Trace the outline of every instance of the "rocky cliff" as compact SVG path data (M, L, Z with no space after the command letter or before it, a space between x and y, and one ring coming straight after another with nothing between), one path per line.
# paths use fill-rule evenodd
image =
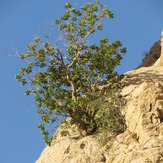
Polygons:
M159 41L155 42L151 48L150 47L149 53L146 54L144 60L143 58L142 63L136 68L147 67L152 66L158 59L159 57L160 59L161 49L161 44L160 46L161 42L162 41Z
M55 139L51 147L46 147L43 151L40 157L35 163L98 163L102 162L113 163L159 163L163 162L163 67L157 65L159 61L153 66L149 67L145 67L125 73L125 76L122 82L123 85L121 93L123 97L127 100L127 103L123 110L123 114L125 117L127 128L125 132L121 134L116 137L110 137L110 140L102 148L98 143L98 142L93 136L89 136L79 139L78 138L78 134L79 134L75 128L70 129L74 132L73 137L60 137L60 127L57 131L55 135Z
M122 111L125 118L127 128L125 132L117 136L111 135L103 147L94 136L87 136L79 139L79 133L77 129L73 126L70 130L72 136L63 137L62 138L60 134L61 128L58 129L55 135L51 146L44 149L40 157L35 163L103 163L101 162L111 163L163 163L163 66L159 66L160 64L160 58L152 67L141 67L144 66L149 66L149 62L154 58L154 63L160 54L160 42L157 42L151 49L149 54L144 61L144 65L140 65L141 68L125 73L122 81L121 82L121 94L126 100L126 104Z

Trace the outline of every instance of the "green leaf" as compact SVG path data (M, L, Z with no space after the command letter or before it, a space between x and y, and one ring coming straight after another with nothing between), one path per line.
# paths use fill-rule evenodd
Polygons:
M36 43L41 44L41 41L39 37L36 37L35 40Z
M60 24L60 20L55 20L55 22L57 25Z
M65 5L66 10L67 9L72 7L68 1Z
M22 86L23 86L28 83L27 82L25 79L21 79L23 80L20 82L22 82Z
M20 82L22 77L22 75L21 74L17 74L15 77L18 82Z
M98 30L102 31L103 27L102 24L99 24L97 27Z
M101 44L104 44L108 43L108 38L107 37L103 37L100 41Z
M30 95L31 91L30 89L29 89L25 91L25 93L27 96Z
M25 59L26 56L25 53L21 53L23 54L20 54L20 58L23 59Z
M126 53L127 52L126 48L122 48L121 51L121 53Z
M67 130L62 130L60 133L62 137L64 136L68 136L69 135L69 131Z

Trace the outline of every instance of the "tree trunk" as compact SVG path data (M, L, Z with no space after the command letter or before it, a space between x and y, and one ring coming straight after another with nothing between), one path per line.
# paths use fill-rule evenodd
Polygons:
M73 81L69 82L71 83L72 89L72 97L75 102L77 101L77 98L76 87L75 83Z
M75 92L77 92L75 83L73 82L70 76L69 70L66 71L68 71L67 78L68 82L71 84L72 90L72 97L75 102L77 101L77 93Z

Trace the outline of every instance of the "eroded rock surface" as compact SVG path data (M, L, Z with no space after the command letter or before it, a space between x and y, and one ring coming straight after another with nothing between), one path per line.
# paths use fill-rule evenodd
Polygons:
M111 163L163 163L163 67L155 66L142 68L132 71L126 73L124 78L122 82L123 87L121 93L127 101L126 105L122 112L125 117L127 128L125 132L117 136L110 139L105 146L101 147L93 136L89 136L79 139L78 138L79 134L76 129L72 129L74 133L74 137L61 137L59 133L60 127L55 136L56 138L53 142L52 147L46 147L39 158L35 163L103 163L101 162Z

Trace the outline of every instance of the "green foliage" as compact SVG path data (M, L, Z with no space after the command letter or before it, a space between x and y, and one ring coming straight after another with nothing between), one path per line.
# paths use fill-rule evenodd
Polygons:
M65 136L69 135L69 131L67 130L62 130L61 132L61 136Z
M111 130L109 131L120 133L124 131L125 129L124 120L122 114L121 116L121 111L122 107L124 104L124 99L121 97L117 95L116 96L116 92L113 88L113 90L107 90L105 93L105 95L103 95L99 98L93 102L96 108L97 107L98 107L98 111L96 117L96 119L98 127L99 133L100 131L101 130Z
M126 103L126 100L119 94L119 90L117 86L117 84L120 79L115 79L116 83L109 86L102 85L103 89L102 90L97 89L91 96L92 99L88 102L87 103L87 108L84 109L90 110L89 111L89 115L91 118L87 120L87 134L89 134L89 130L91 135L92 133L92 128L93 130L96 124L96 129L93 134L100 144L102 146L107 145L105 144L109 141L107 140L113 139L119 134L125 131L126 130L126 126L124 117L121 113L121 112L124 107ZM73 122L69 120L65 120L62 124L63 130L61 131L61 135L64 136L70 135L69 130L70 126L72 130L72 125L68 122ZM119 77L123 79L123 75ZM92 124L92 120L94 120L93 122Z
M121 113L121 111L125 104L125 99L119 95L118 90L117 88L111 88L101 92L97 92L96 99L90 103L90 104L92 108L96 108L97 112L95 117L95 121L97 125L98 131L97 129L96 135L99 140L101 145L105 145L110 137L114 135L116 135L125 131L126 127L124 118Z
M21 68L20 73L16 75L16 80L23 85L28 85L29 87L25 93L27 95L34 94L35 99L38 109L38 113L41 117L41 124L38 126L41 130L47 144L50 144L52 139L50 138L51 134L46 128L47 125L52 124L59 120L61 120L68 116L71 116L71 124L76 124L80 129L85 130L87 134L91 134L106 123L99 120L101 119L95 120L97 110L89 106L90 101L94 100L94 95L99 85L103 85L106 80L113 83L118 75L115 71L115 67L120 64L123 55L126 51L119 40L109 44L108 38L104 37L99 40L99 45L87 43L89 36L98 30L103 30L102 21L103 23L104 18L113 18L113 14L111 10L108 10L105 6L96 1L95 3L88 3L80 8L73 8L69 2L64 5L66 10L62 17L54 22L58 25L61 34L54 44L49 42L49 35L47 35L47 41L43 42L40 37L36 37L34 41L27 47L27 52L20 54L20 58L27 61L27 65ZM116 122L119 120L111 120L111 126L119 129ZM114 111L109 110L109 114L113 116ZM102 111L97 114L102 117L103 111L101 110ZM50 132L54 130L51 128Z

